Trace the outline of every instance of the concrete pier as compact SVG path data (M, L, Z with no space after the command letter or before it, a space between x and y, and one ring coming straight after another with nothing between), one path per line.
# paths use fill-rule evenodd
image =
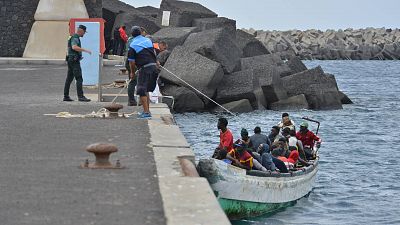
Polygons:
M179 163L180 158L193 160L195 155L174 121L166 105L161 104L152 106L153 119L149 121L134 118L120 119L80 118L59 118L43 115L64 112L76 114L84 114L96 111L107 104L94 101L87 103L75 101L70 103L62 102L63 87L67 69L65 65L2 64L0 68L0 76L3 82L0 83L0 168L0 216L2 223L7 225L38 224L138 224L183 224L230 224L216 200L210 187L204 178L196 177L185 177ZM79 166L87 159L94 162L94 156L84 150L87 145L100 142L113 143L118 147L119 151L111 155L110 162L115 163L118 159L126 169L106 170L83 169ZM112 67L104 67L105 83L125 76L117 76L118 68ZM124 104L124 113L136 112L140 108L128 107ZM77 99L73 82L70 93L72 98ZM88 95L95 90L84 89Z

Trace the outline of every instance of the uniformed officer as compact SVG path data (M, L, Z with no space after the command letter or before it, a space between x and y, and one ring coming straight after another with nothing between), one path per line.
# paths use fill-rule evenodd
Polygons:
M80 60L82 59L82 52L85 52L91 55L91 51L85 49L81 47L80 37L83 37L86 32L86 26L80 24L77 31L68 41L68 54L67 56L68 72L64 88L64 96L63 101L74 101L70 98L69 93L70 86L74 78L76 79L76 86L77 90L78 100L84 102L88 102L91 100L84 96L83 92L82 83L83 83L82 72L80 64Z

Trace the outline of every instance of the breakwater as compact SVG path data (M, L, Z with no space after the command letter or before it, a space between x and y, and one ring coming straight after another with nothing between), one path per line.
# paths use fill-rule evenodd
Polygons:
M396 60L400 59L400 29L373 28L359 29L353 29L349 28L344 30L329 30L323 31L314 29L303 31L298 30L280 31L266 31L250 29L245 31L253 35L264 44L271 53L286 52L292 52L297 56L304 60L312 60L316 59L323 60L336 60L340 59L347 60Z

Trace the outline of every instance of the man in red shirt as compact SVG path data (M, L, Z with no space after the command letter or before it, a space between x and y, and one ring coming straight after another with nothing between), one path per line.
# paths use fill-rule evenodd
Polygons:
M220 142L218 147L216 148L212 157L215 158L220 159L224 159L226 154L232 150L233 148L233 136L231 131L227 128L228 122L226 118L219 118L218 122L217 127L220 131Z
M300 126L300 132L299 130L296 134L296 138L302 142L304 150L306 154L307 159L311 159L315 157L314 154L314 150L313 152L315 141L316 143L316 147L319 148L322 141L319 137L315 135L312 131L308 130L308 124L307 122L303 122Z

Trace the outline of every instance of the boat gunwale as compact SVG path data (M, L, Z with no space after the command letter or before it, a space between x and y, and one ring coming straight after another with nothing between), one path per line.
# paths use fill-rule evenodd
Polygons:
M294 177L306 175L310 173L316 169L317 167L318 169L319 162L319 158L318 156L316 160L314 160L313 164L306 167L304 167L300 170L295 171L291 171L288 173L272 173L272 171L265 171L267 172L256 170L246 170L246 176L255 177L273 177L277 178L284 177Z

